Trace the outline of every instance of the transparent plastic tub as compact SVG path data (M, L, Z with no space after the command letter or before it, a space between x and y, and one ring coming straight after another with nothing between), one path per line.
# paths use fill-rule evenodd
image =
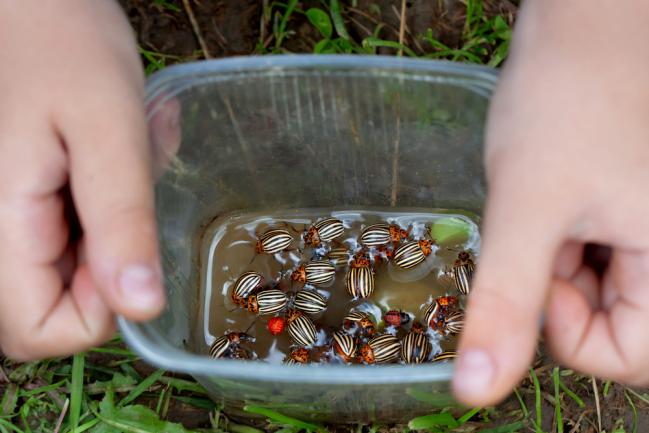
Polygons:
M453 363L415 365L357 366L327 365L289 366L215 359L190 352L191 335L200 316L201 268L199 249L205 226L217 216L238 211L267 211L270 215L274 209L372 207L461 209L480 215L485 194L482 154L483 127L488 103L497 78L492 69L450 63L385 57L319 56L293 56L236 58L169 67L150 78L147 90L148 115L159 179L155 190L164 270L169 303L161 318L141 325L119 318L120 329L129 345L149 363L166 369L192 374L233 417L254 418L242 408L246 405L262 406L303 420L338 422L403 421L452 403L449 387ZM171 114L180 111L177 123Z

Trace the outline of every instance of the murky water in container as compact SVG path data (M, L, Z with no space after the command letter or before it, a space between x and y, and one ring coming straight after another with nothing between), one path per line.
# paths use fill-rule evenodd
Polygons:
M277 281L289 295L303 289L304 285L290 280L290 272L318 254L325 253L330 244L323 249L304 248L302 233L316 221L331 216L341 219L345 226L345 234L337 239L338 246L345 246L353 253L361 249L358 239L363 228L375 223L386 222L410 230L410 238L423 240L427 235L427 227L432 229L433 238L439 235L431 255L413 269L403 271L391 263L375 262L375 291L368 299L353 300L345 288L344 279L347 266L339 267L333 282L324 287L318 287L317 291L328 299L326 312L312 317L318 330L318 346L328 343L334 330L340 329L344 317L353 308L370 314L378 325L379 332L383 329L382 316L386 311L396 309L407 313L414 320L423 322L425 310L434 298L445 294L459 295L448 272L460 250L469 250L475 258L481 244L476 218L467 217L465 212L455 214L448 211L422 210L399 211L382 209L326 210L322 209L295 209L266 213L241 213L225 215L215 219L206 229L201 250L201 288L202 310L196 325L194 343L196 352L207 353L213 340L229 330L245 331L256 337L255 343L247 344L259 360L280 363L293 346L286 330L275 338L267 329L268 322L273 316L258 316L234 304L230 295L235 280L245 271L256 271L263 275L266 283ZM272 255L255 253L256 237L270 228L285 228L294 238L292 249ZM435 332L429 332L433 346L432 355L455 347L456 337L440 338ZM403 328L397 335L401 337L407 332Z

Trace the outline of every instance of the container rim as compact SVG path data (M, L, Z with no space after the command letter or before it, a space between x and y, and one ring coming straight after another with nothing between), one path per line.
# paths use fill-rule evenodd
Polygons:
M327 385L367 385L410 384L430 382L448 382L452 376L453 362L412 365L378 365L370 368L366 367L335 365L320 366L316 365L294 366L230 360L217 360L182 350L169 344L151 323L137 323L118 316L118 326L127 345L147 362L161 368L205 378L241 379L250 381L286 383L307 383ZM470 80L478 87L490 91L495 87L498 76L497 70L485 66L454 63L449 61L403 58L386 56L332 55L307 55L257 56L237 57L173 65L155 73L147 79L146 100L149 114L156 108L153 102L161 91L177 83L199 82L204 78L247 72L294 70L340 69L367 70L426 75L444 74L452 78Z

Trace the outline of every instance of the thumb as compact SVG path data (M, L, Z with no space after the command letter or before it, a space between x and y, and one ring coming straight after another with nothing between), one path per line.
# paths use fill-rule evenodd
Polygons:
M465 326L459 346L453 381L453 390L458 401L471 406L482 406L494 404L506 397L526 372L533 358L540 326L540 319L554 263L554 257L561 243L561 225L555 220L561 213L538 208L533 203L551 204L553 200L543 200L526 188L521 188L520 182L512 182L501 174L490 187L483 228L483 246L477 271L469 298Z
M69 150L70 168L70 180L75 204L84 233L87 258L93 279L102 297L112 311L133 320L147 320L156 316L163 308L164 302L154 209L154 202L145 116L138 91L116 79L117 83L102 95L96 94L89 102L82 98L77 99L77 104L83 104L84 119L62 118L61 130Z

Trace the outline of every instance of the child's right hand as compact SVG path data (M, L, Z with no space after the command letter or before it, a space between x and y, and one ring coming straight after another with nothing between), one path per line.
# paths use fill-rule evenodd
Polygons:
M649 36L649 3L642 1L611 2L601 1L526 0L519 16L514 43L490 110L486 140L489 193L484 222L484 243L468 306L466 326L461 341L454 383L455 394L466 404L477 406L494 404L506 396L528 370L534 354L541 315L545 311L544 329L547 343L556 359L567 367L586 373L637 385L649 383L649 192L649 84L646 73L649 63L645 41ZM586 241L607 245L613 250L610 264L601 280L582 260L582 250Z
M143 77L131 30L116 2L76 0L66 1L0 0L0 95L0 248L0 347L11 358L25 360L72 353L100 343L114 332L113 313L120 313L133 320L145 320L156 316L164 306L158 250L145 116L143 108ZM68 186L84 233L77 245L69 245L70 220L63 200Z

